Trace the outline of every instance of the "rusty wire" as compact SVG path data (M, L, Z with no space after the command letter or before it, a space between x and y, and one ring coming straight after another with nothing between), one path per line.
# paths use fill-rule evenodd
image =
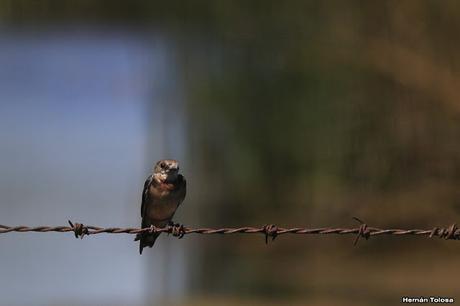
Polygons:
M82 238L87 235L92 235L105 233L110 234L128 234L151 233L167 233L181 238L185 235L192 234L263 234L267 243L270 236L273 241L277 236L288 234L319 235L328 235L332 234L343 235L355 235L354 245L358 242L359 238L365 238L366 240L374 236L388 235L397 236L416 236L437 237L450 240L460 240L460 230L455 223L446 228L439 227L435 227L431 229L386 229L370 227L358 218L353 218L360 223L359 227L352 228L332 227L311 228L301 227L286 228L282 227L278 227L272 224L259 227L253 227L249 226L241 227L207 228L191 228L176 224L167 226L162 228L153 226L146 228L128 228L112 227L104 228L96 226L86 226L80 223L73 223L69 221L69 226L39 226L35 227L23 226L10 226L0 225L0 234L15 232L37 232L41 233L48 232L73 232L76 238Z

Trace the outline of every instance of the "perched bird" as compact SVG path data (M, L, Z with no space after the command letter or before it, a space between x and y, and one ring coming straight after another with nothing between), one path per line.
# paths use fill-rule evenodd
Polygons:
M157 161L152 173L145 182L142 197L141 214L142 220L141 227L145 228L152 225L158 227L164 227L170 223L178 207L184 200L186 193L186 180L179 172L179 161L168 159ZM140 240L139 251L141 255L145 246L152 247L160 233L141 233L137 235L135 241Z

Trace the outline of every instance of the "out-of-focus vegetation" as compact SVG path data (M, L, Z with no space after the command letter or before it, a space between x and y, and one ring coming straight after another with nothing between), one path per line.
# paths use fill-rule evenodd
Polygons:
M319 226L353 224L351 216L358 216L372 225L386 227L433 227L458 221L460 198L460 103L457 97L460 84L460 4L456 1L181 1L166 4L161 1L21 1L0 1L0 15L4 24L45 24L71 21L127 25L167 36L173 43L179 74L184 82L188 115L190 159L193 164L188 202L183 209L202 226L229 226L265 224ZM244 298L315 302L319 305L354 304L386 304L399 302L401 295L454 295L459 291L455 282L458 265L455 254L459 247L455 242L431 241L418 238L375 238L353 249L351 237L281 237L266 247L262 238L233 236L224 238L208 237L192 238L200 255L197 267L192 270L191 285L195 296L239 296L228 305L239 304Z

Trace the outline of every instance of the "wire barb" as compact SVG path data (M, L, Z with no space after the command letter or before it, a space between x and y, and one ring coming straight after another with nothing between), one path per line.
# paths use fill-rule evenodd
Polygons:
M438 233L438 236L447 240L451 239L454 240L458 240L460 237L460 229L459 231L455 223L448 228L446 229L440 229Z
M78 240L79 236L82 240L85 235L89 235L89 231L87 227L86 228L83 224L77 223L73 224L69 219L68 222L73 231L74 231L75 236Z
M360 226L358 230L357 235L354 241L353 245L356 246L360 237L362 237L368 240L370 236L370 231L368 228L367 224L365 223L360 219L356 217L353 217L353 219L360 223Z
M265 244L268 244L268 238L271 237L271 240L274 241L278 234L278 227L273 224L268 224L263 227L263 231L265 235Z

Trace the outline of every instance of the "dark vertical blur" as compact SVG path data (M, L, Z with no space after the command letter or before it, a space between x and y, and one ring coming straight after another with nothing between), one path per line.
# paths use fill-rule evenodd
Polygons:
M186 1L169 3L150 1L0 1L0 25L17 28L77 23L81 28L96 24L105 28L125 28L135 32L146 31L168 42L168 64L164 68L165 74L172 76L164 84L170 98L161 112L151 112L159 129L186 131L178 143L173 133L147 139L162 154L180 155L189 184L187 200L176 217L187 225L228 226L265 224L319 226L353 224L352 216L357 216L374 226L430 228L458 221L460 196L457 186L460 179L460 105L456 96L460 81L459 43L460 9L456 1ZM353 249L351 237L281 237L267 247L262 237L231 236L227 237L188 237L182 241L162 241L158 248L173 248L182 243L183 266L171 265L188 280L182 303L220 305L314 304L319 305L385 305L399 302L402 295L443 295L455 297L458 244L439 240L383 238L362 242ZM173 297L176 290L172 281L167 290ZM153 253L149 261L157 260Z

